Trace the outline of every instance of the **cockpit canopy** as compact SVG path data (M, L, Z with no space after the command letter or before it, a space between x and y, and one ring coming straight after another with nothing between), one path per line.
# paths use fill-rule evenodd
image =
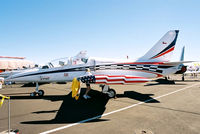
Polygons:
M55 67L70 66L77 65L86 64L88 61L89 56L88 58L87 53L86 51L83 51L79 52L76 56L72 57L66 57L57 59L50 61L47 65L42 67L42 69L52 68Z

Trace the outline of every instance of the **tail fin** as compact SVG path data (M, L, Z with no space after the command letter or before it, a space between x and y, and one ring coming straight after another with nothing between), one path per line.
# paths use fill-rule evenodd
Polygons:
M170 30L172 31L168 31L154 46L143 56L136 61L141 62L166 62L170 61L171 56L173 51L175 47L176 41L178 36L179 30Z
M184 59L185 45L182 49L180 60L181 63L182 61L181 65L180 63L178 67L179 71L178 71L174 74L182 74L188 69L186 68L188 67L184 66L183 62L184 64Z
M184 58L185 46L182 48L182 51L180 61L184 61Z

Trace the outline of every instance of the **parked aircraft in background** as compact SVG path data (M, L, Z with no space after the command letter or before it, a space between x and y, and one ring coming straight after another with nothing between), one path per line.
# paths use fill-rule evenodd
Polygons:
M170 58L175 47L175 46L179 31L177 30L171 30L164 35L145 55L135 61L127 59L114 59L98 58L88 57L85 53L81 53L77 56L68 59L68 62L61 67L59 67L44 69L35 70L27 72L19 73L11 76L7 78L8 81L23 82L36 82L36 88L35 92L31 93L31 97L36 95L43 96L45 91L39 89L38 83L43 82L71 82L75 78L79 78L80 81L84 83L105 84L102 90L106 93L111 97L115 96L115 91L111 90L108 85L115 84L130 84L141 83L151 81L152 78L162 77L177 72L179 65L184 62L170 62ZM91 71L91 76L87 76L85 71L88 67ZM109 90L103 90L107 88Z

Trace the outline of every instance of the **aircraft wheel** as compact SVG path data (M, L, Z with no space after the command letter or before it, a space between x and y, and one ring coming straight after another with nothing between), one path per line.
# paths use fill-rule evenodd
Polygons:
M30 92L30 96L36 96L36 92L32 92L31 94Z
M116 91L113 89L109 89L107 95L108 93L108 97L111 98L115 98L116 94Z
M38 96L44 96L44 91L43 90L39 90L38 92Z

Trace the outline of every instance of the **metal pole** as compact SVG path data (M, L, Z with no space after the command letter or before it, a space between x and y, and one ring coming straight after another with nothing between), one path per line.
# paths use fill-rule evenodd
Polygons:
M10 99L8 99L8 134L10 134Z

